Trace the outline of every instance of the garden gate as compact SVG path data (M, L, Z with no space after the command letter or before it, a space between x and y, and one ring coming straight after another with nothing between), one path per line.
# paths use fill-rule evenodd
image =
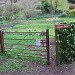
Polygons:
M27 32L2 32L1 30L0 34L1 48L2 52L6 53L4 52L8 51L6 52L10 51L10 55L12 51L16 51L19 53L17 54L18 56L23 55L27 58L27 57L31 58L31 57L36 59L34 60L40 61L38 60L43 61L47 61L47 65L48 64L50 63L49 58L49 29L47 29L46 32L29 32L31 31Z

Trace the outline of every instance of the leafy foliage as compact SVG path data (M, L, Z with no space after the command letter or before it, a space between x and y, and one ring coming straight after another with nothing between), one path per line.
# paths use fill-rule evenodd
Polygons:
M69 9L69 5L67 0L63 0L63 3L62 0L41 0L41 4L42 8L41 6L42 10L45 10L42 12L51 13L55 13L57 10L66 11Z
M60 29L58 30L59 38L59 44L60 48L59 52L60 56L60 63L68 63L74 61L75 61L75 41L74 43L75 39L75 31L74 33L75 27L74 29L75 22L70 22L72 23L68 23L69 24L70 28L66 29ZM67 23L63 23L63 24L67 24Z
M0 16L1 16L3 12L3 8L1 6L0 8Z
M59 9L63 11L67 11L69 9L69 5L67 0L63 0L63 3L62 0L58 0L58 5L57 9Z
M69 11L69 16L74 17L75 17L75 9Z
M74 3L75 3L75 0L68 0L69 2Z
M41 11L37 10L33 10L32 9L28 10L25 10L24 13L25 18L33 18L37 16L42 14Z
M43 12L48 13L49 13L49 9L50 5L47 0L42 0L41 3L41 8Z

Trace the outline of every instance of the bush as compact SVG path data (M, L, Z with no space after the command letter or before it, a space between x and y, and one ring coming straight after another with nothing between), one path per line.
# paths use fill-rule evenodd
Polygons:
M0 16L2 16L3 10L3 8L0 8Z
M50 12L50 8L51 6L47 0L41 0L41 7L42 13L49 13Z
M75 8L74 10L70 10L68 15L71 17L75 17Z
M67 17L68 16L68 12L66 12L68 11L64 12L58 17Z
M8 20L9 20L11 19L9 18L18 13L19 13L20 7L19 9L19 4L18 3L14 3L12 8L11 9L11 4L7 5L5 10L3 11L6 11L2 14L7 17L5 18Z
M4 11L6 12L2 13L4 14L2 15L6 17L6 20L9 20L12 15L11 9L11 5L8 5Z
M24 13L25 18L33 18L37 16L42 14L43 13L39 10L35 10L29 9L30 10L25 10Z
M75 61L75 41L74 43L75 39L74 41L75 37L75 33L74 32L75 28L74 25L75 27L75 22L73 22L67 23L65 22L60 24L66 24L70 26L70 28L64 29L58 29L57 32L59 33L56 33L60 35L58 36L59 38L59 46L60 46L58 50L60 57L60 63L62 64L69 63L73 61Z
M72 3L69 7L70 11L71 10L75 9L75 5L73 4Z
M70 2L74 4L75 2L75 0L67 0Z

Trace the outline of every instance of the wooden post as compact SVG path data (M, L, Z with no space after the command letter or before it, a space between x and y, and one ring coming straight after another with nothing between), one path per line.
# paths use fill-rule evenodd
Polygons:
M58 29L56 29L56 24L55 26L55 36L56 48L56 65L60 65L60 61L59 48L59 35L58 37L59 33L58 35Z
M49 61L50 57L49 48L49 29L47 29L46 32L46 43L47 55L47 63L49 66L50 63L50 59Z
M5 53L4 42L4 32L2 31L0 31L0 39L1 51L3 53Z

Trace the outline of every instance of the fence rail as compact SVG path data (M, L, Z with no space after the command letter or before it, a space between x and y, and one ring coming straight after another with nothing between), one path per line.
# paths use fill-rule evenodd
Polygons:
M37 45L33 45L27 44L29 45L20 44L13 44L15 45L18 45L22 46L20 45L25 46L35 46ZM3 43L6 44L8 44L11 45L9 44L14 45L10 43ZM47 47L45 46L38 46L41 47Z
M13 50L23 50L28 51L30 52L25 52L25 54L30 54L31 50L33 53L35 52L39 53L34 55L38 56L37 55L41 56L42 59L46 59L47 61L48 66L50 63L49 57L50 59L49 50L49 29L47 29L46 32L3 32L1 31L0 35L1 37L0 36L1 46L1 51L5 53L6 51ZM29 34L37 34L37 33L42 34L44 33L45 35L44 34L45 38L41 38L40 41L38 38L38 42L41 44L37 45L36 46L37 41L36 43L37 38L37 37L38 36L34 35L35 37L36 38L28 37L30 38L26 38L25 34L26 36L28 34L29 37ZM20 37L19 39L18 35L19 35L24 35L23 39L21 36ZM12 36L14 35L18 37L16 37ZM21 47L21 48L18 47L22 46ZM30 42L27 42L28 41ZM15 46L17 47L14 47Z
M17 34L15 33L19 34L22 33L22 34L26 33L24 34L29 33L27 34L32 33L47 33L45 32L5 32L3 33L12 34Z

